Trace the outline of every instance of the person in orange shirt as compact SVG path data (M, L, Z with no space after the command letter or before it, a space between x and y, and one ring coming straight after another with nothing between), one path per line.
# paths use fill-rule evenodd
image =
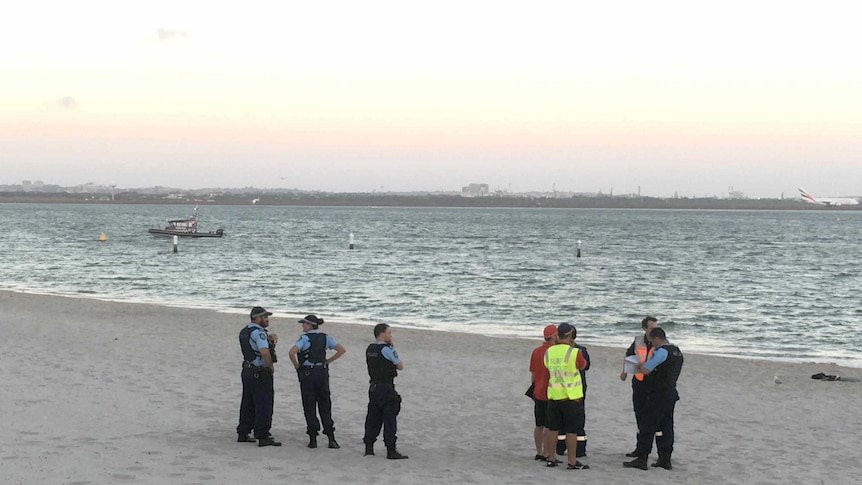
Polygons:
M545 449L546 438L548 431L546 425L548 397L547 392L549 377L549 372L544 363L544 356L547 349L556 343L557 327L550 323L543 329L544 342L533 350L531 354L529 369L531 373L531 396L534 402L534 413L535 419L534 438L536 450L535 461L546 461L554 458L554 449Z

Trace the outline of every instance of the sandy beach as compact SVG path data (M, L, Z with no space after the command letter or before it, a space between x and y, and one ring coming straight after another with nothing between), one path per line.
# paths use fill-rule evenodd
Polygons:
M136 483L158 484L313 483L542 483L564 479L584 483L758 483L855 483L862 478L862 416L858 408L862 393L862 383L826 382L810 379L815 372L862 378L862 370L819 364L792 364L688 354L678 387L681 397L676 409L676 442L672 472L655 468L645 471L622 468L625 453L634 448L635 430L630 383L618 380L623 349L588 346L592 358L587 399L588 470L547 469L534 460L532 402L522 394L529 383L528 359L546 322L537 322L535 340L488 338L476 335L394 328L394 342L406 366L395 383L405 402L399 420L399 449L411 459L391 462L382 455L363 457L362 437L368 382L363 350L373 338L370 326L327 322L321 329L335 337L349 352L332 366L333 415L341 450L308 449L297 381L286 354L299 332L298 315L275 314L269 328L280 337L281 362L277 365L273 434L285 444L279 448L234 442L241 391L238 332L248 321L244 315L142 304L119 303L0 291L2 386L0 397L0 482L14 484L79 484ZM589 326L575 322L581 335L589 335Z

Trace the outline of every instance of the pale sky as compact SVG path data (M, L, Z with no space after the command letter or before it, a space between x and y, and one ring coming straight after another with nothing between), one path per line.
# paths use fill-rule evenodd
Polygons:
M862 195L862 36L855 2L679 2L471 1L219 2L147 1L18 2L4 7L0 31L0 185L28 179L66 186L90 182L128 188L161 185L188 188L246 186L336 191L458 190L471 182L514 191L635 192L651 195L724 195L731 186L751 196L794 196L799 185L820 196Z

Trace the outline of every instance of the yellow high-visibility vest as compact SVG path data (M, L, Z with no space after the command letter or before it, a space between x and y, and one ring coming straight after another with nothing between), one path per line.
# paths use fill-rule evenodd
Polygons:
M579 349L566 344L558 344L548 348L544 357L544 364L548 368L550 376L548 387L548 400L558 401L567 399L572 400L580 399L584 397L582 382L580 372L576 366Z

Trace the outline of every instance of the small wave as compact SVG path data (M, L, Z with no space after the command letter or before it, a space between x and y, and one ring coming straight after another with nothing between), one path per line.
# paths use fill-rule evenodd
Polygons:
M839 279L848 278L853 278L858 276L858 274L854 273L844 272L840 272L842 273L835 274L834 277Z

